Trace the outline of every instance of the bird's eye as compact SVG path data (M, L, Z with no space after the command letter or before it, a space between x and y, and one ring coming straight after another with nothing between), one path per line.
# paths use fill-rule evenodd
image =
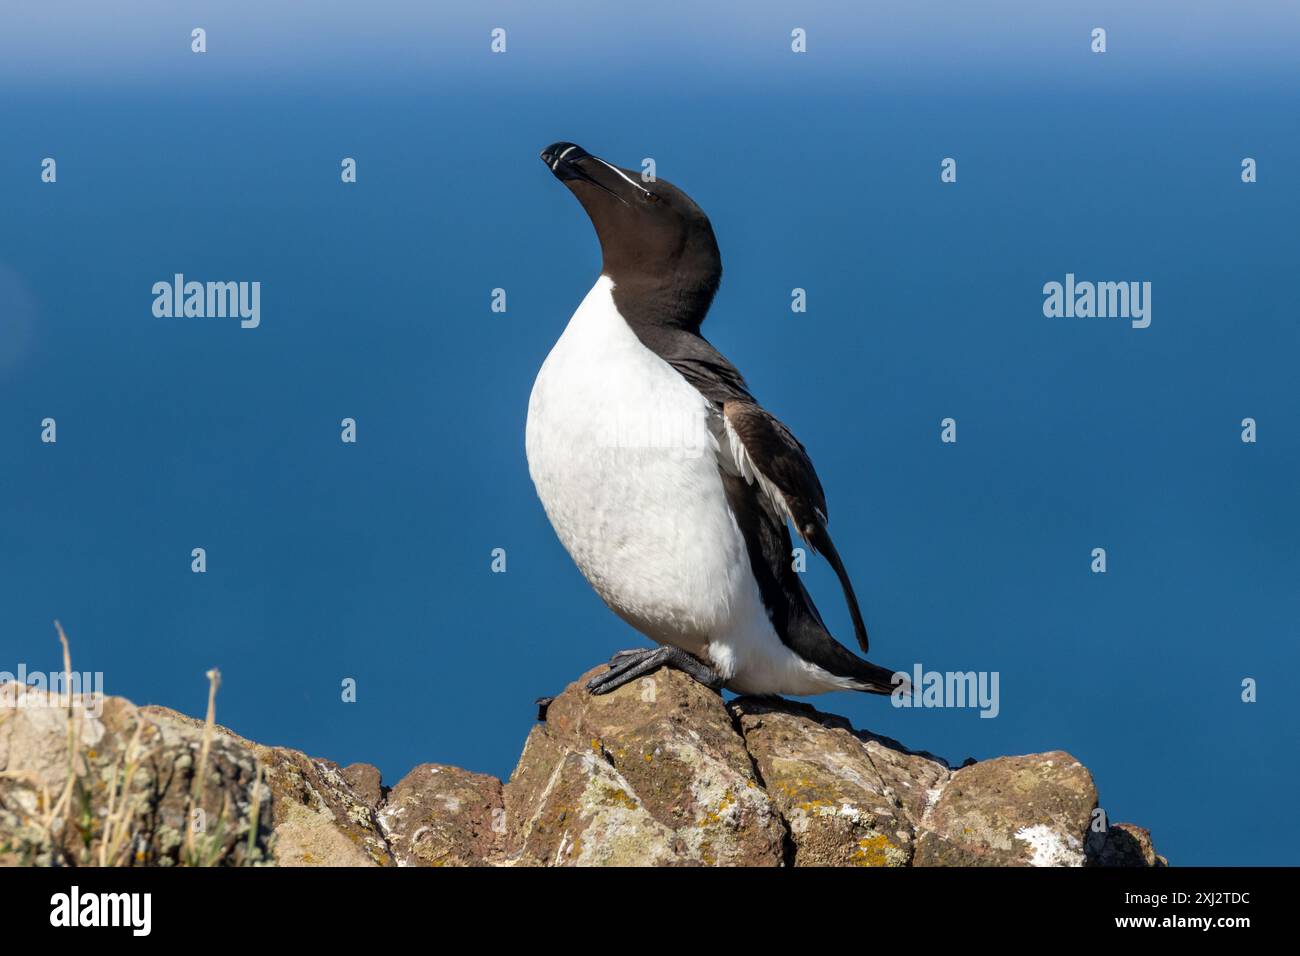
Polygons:
M646 201L652 204L660 202L660 197L649 191L643 189L643 196Z

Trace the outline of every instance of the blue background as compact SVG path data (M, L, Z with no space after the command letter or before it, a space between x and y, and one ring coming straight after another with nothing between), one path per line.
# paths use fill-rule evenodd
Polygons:
M508 775L534 716L533 702L637 639L591 592L553 535L527 477L522 434L532 377L600 267L598 248L582 210L536 158L541 146L565 138L626 167L648 156L710 214L724 255L724 282L705 331L811 450L828 493L833 532L863 599L876 660L888 666L1001 672L1001 716L985 721L972 710L893 710L885 699L837 693L815 701L865 727L955 759L1065 748L1091 768L1110 818L1144 824L1174 864L1295 863L1297 622L1300 618L1300 427L1297 423L1298 16L1294 4L897 4L845 12L830 4L480 5L471 10L402 3L291 5L138 3L126 14L87 1L6 9L0 59L0 670L59 668L52 619L68 628L76 669L104 671L107 692L201 714L210 665L223 671L217 718L243 735L342 762L376 762L390 784L422 760ZM261 280L263 323L153 318L151 285L177 271L197 280ZM1043 317L1041 286L1069 272L1083 279L1152 281L1152 323ZM833 577L815 560L808 581L835 633L851 636ZM1092 27L1109 29L1109 53L1089 52ZM340 183L341 157L358 159L359 183ZM939 419L958 420L958 444L939 442ZM508 53L489 53L489 30L507 28ZM208 54L189 52L193 26L208 29ZM1092 548L1107 548L1109 573L1089 573ZM1240 182L1242 157L1258 159L1259 183ZM58 159L58 184L39 182L43 157ZM39 442L43 417L58 419L58 444ZM958 159L958 183L939 183L939 162ZM788 50L794 26L808 29L808 54ZM358 444L338 440L344 416L358 419ZM207 548L208 573L190 573L191 548ZM1239 441L1244 416L1259 421L1258 444ZM1239 701L1244 677L1259 680L1259 703ZM808 313L790 313L793 287L808 289ZM508 290L508 313L489 311L492 288ZM508 550L508 574L489 572L495 547ZM358 703L339 701L343 678L358 680Z

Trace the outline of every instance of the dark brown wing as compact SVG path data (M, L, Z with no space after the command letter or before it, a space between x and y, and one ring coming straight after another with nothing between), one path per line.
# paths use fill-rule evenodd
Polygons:
M734 400L723 403L722 411L732 458L741 477L754 484L772 503L781 516L790 520L798 533L811 549L824 555L838 577L850 612L858 642L864 654L868 651L869 640L852 583L828 532L825 495L807 452L785 425L752 401Z
M827 505L822 487L807 451L787 427L758 404L738 370L701 335L683 330L658 327L638 327L634 330L643 343L678 371L686 381L717 406L726 428L721 438L720 461L734 465L729 471L755 486L780 519L789 519L811 549L824 555L838 577L848 605L858 643L865 654L869 640L852 584L827 530ZM817 613L800 582L798 589L814 617ZM789 566L788 548L781 564Z

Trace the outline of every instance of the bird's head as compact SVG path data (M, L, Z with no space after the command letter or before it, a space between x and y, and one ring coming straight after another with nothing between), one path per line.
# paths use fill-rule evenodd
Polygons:
M643 181L641 174L611 164L568 142L557 142L542 150L541 159L582 204L595 229L603 255L602 272L612 278L617 286L672 283L674 295L691 300L692 309L706 310L721 277L721 262L717 244L709 219L690 197L666 180Z

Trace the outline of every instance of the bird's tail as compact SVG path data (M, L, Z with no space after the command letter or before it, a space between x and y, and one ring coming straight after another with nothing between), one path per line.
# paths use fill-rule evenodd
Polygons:
M901 688L903 693L909 693L911 684L905 672L897 672L854 656L856 664L850 677L857 685L854 689L864 692L885 695L891 695Z
M818 666L845 682L840 687L890 696L900 686L911 687L905 672L898 673L857 656L831 635L818 614L801 582L796 579L792 588L791 613L785 624L783 640L798 656Z

